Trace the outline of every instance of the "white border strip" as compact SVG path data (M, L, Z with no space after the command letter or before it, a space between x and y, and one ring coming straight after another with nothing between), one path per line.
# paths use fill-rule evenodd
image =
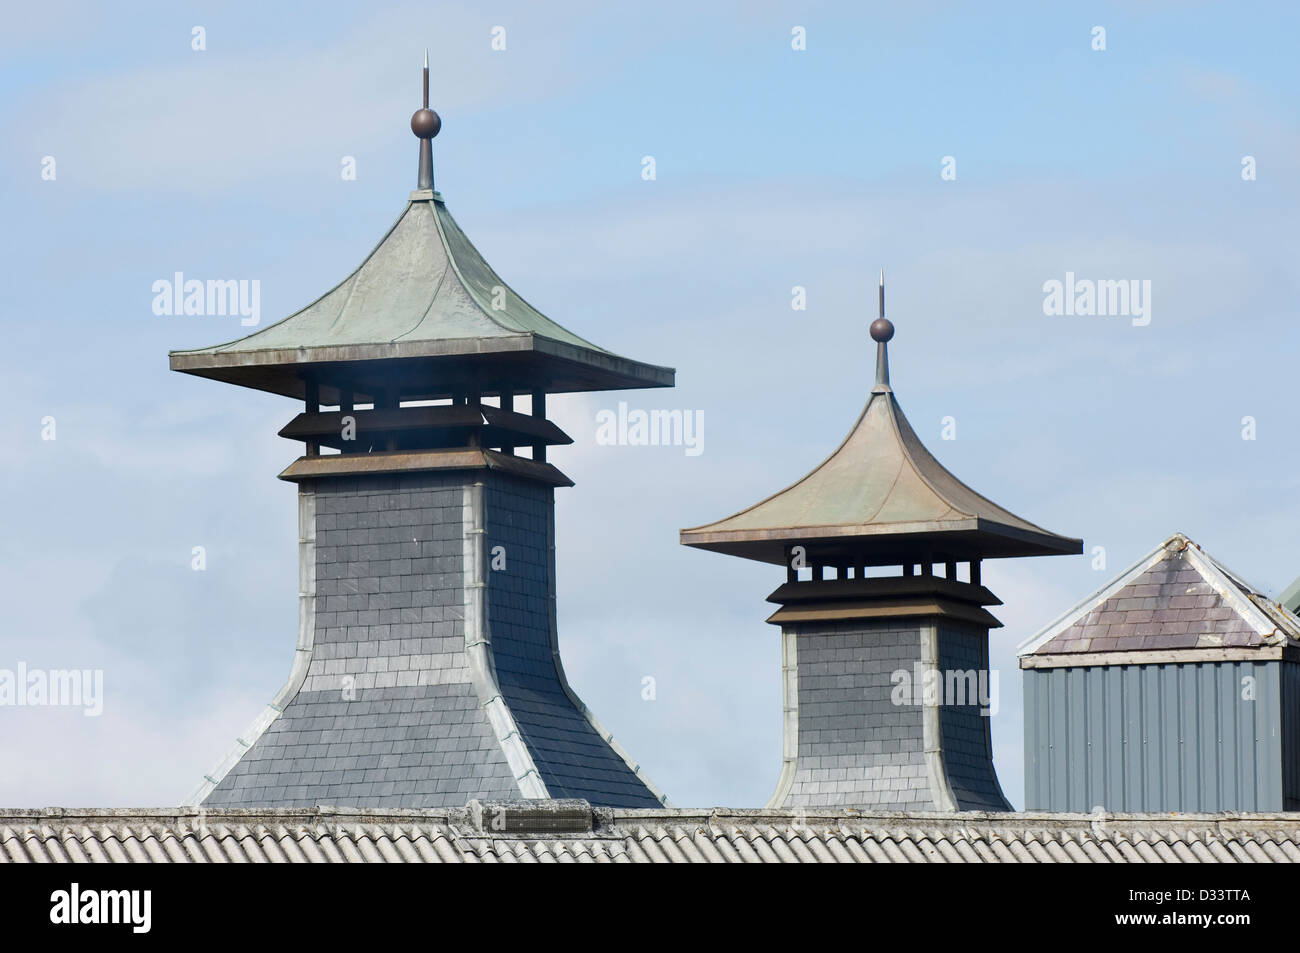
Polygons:
M465 486L462 495L465 649L469 664L471 681L522 796L528 799L548 799L549 794L510 710L501 695L491 654L490 634L485 621L484 600L485 592L483 543L484 537L483 482L476 481Z
M783 763L774 793L764 807L768 810L782 808L789 797L797 769L798 755L798 636L795 630L782 628L783 737Z
M1038 656L1030 655L1020 658L1020 669L1025 670L1039 670L1109 666L1185 664L1207 664L1238 661L1261 662L1288 658L1288 649L1278 646L1124 651L1077 653Z
M922 714L923 718L923 751L931 793L934 800L935 810L955 812L959 809L947 772L942 741L939 706L941 699L937 698L932 702L925 702L923 694ZM938 627L936 623L930 622L920 626L921 659L924 672L939 671Z
M1253 627L1259 635L1267 640L1279 632L1277 624L1250 599L1242 590L1254 591L1253 587L1241 580L1203 551L1193 542L1187 552L1189 561L1220 594L1224 601Z

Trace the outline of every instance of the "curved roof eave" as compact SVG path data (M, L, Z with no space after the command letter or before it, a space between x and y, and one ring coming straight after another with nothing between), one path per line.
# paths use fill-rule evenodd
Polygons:
M1054 534L1020 518L977 493L946 470L925 448L908 422L888 385L875 388L854 426L835 451L801 479L782 490L725 519L679 531L680 543L772 562L784 562L782 557L773 558L774 547L801 541L845 541L856 537L867 538L942 537L949 534L984 535L1021 546L1010 545L1006 555L1081 553L1083 541ZM892 497L899 492L897 476L870 513L852 512L855 500L844 499L840 517L831 521L778 523L769 526L735 525L746 517L785 501L785 508L800 511L811 507L799 497L813 493L807 482L834 463L856 443L858 456L844 465L861 468L869 456L897 455L932 496L932 501L900 501L891 508ZM868 440L855 440L877 399L884 401L892 444L887 447L870 448ZM913 518L876 521L874 515L890 510L914 513ZM950 512L940 518L923 515L922 509L934 510L936 501Z

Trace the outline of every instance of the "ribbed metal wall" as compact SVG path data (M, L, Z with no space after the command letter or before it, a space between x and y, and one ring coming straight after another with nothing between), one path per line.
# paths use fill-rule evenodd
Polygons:
M1296 663L1272 661L1086 667L1025 670L1024 676L1026 810L1088 811L1100 805L1109 811L1140 812L1278 811L1283 809L1283 678L1287 681L1289 709L1294 709L1300 698ZM1290 792L1297 792L1296 740L1291 732L1288 765ZM1242 699L1246 677L1254 678L1254 700Z
M1300 664L1284 660L1281 664L1282 702L1282 770L1283 810L1300 811Z

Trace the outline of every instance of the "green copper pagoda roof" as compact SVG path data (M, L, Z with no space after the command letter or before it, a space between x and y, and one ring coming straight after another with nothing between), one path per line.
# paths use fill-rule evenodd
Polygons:
M786 548L798 544L810 547L809 559L830 563L840 558L851 564L887 565L926 560L938 561L1017 556L1081 553L1082 541L1055 535L1013 514L975 492L947 471L925 448L906 419L889 386L886 345L894 330L883 317L872 325L872 335L878 342L877 383L853 429L831 456L795 484L724 520L679 532L681 544L773 563L786 563Z
M171 369L303 399L308 377L318 381L322 403L337 403L339 387L352 390L357 401L395 387L407 400L446 397L476 373L484 394L541 388L557 392L673 386L675 371L617 356L570 332L537 311L502 281L461 231L437 192L418 190L382 241L350 276L318 300L284 320L227 344L170 353Z
M411 129L420 142L417 188L399 219L359 267L326 295L282 321L223 345L170 352L171 369L302 399L325 403L440 399L478 395L606 390L674 386L675 370L622 358L568 331L532 307L502 281L457 225L433 184L432 140L441 129L441 118L430 108L427 58L423 75L424 106L411 117Z

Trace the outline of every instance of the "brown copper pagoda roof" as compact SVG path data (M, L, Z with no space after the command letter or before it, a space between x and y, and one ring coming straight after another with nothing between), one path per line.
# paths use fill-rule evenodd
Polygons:
M1082 541L1053 534L1015 515L972 490L946 470L922 444L903 413L888 383L886 344L894 330L883 317L872 325L872 335L878 342L877 383L853 429L831 456L795 484L724 520L680 531L681 544L772 563L786 563L786 548L798 544L810 546L810 557L829 563L840 557L851 564L889 565L928 559L934 561L1081 553Z

